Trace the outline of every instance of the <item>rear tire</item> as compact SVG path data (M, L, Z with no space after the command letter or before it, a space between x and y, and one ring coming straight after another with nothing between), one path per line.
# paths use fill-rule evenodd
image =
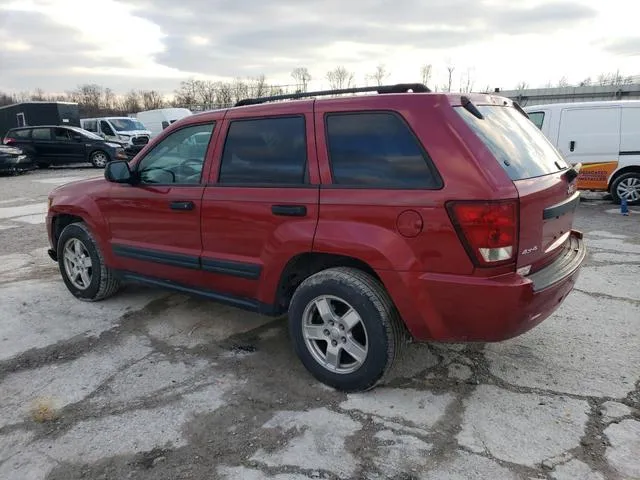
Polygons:
M119 290L120 282L115 272L105 265L104 259L92 234L86 224L79 222L66 226L61 233L57 243L58 264L64 282L68 289L75 297L85 301L99 301L112 296Z
M364 391L372 388L382 380L389 371L399 353L406 338L403 326L391 299L379 281L362 271L354 268L339 267L325 270L315 274L303 281L294 293L289 309L289 330L295 351L303 364L314 377L321 382L342 391Z
M614 203L619 204L621 203L621 198L626 195L628 205L640 205L640 172L630 172L619 176L611 185L610 192Z

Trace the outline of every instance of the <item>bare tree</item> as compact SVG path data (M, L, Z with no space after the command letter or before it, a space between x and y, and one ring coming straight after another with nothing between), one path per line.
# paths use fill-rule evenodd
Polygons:
M153 110L158 109L163 107L165 102L163 96L158 91L154 90L144 90L140 92L142 100L142 105L145 110Z
M610 74L606 73L602 73L598 75L597 82L599 86L604 86L610 84L611 80L611 78Z
M579 84L580 87L584 87L591 86L592 82L592 81L591 77L586 77L586 78L582 80Z
M250 95L253 97L264 97L267 93L267 89L266 78L264 74L262 74L254 78L249 79L249 85Z
M529 86L528 82L524 81L520 81L516 86L516 90L519 91L527 90L529 87Z
M331 89L341 89L350 88L352 85L354 74L350 72L343 66L339 66L332 70L326 73L326 77L330 84Z
M557 86L561 88L568 87L569 85L568 78L567 80L566 76L563 76L558 82Z
M217 84L214 82L206 80L196 81L197 95L197 101L205 108L209 109L213 107L216 102L217 90Z
M453 74L455 70L455 66L451 65L447 66L448 75L448 79L447 84L443 86L443 89L447 92L451 92L451 91L453 84Z
M468 68L466 72L461 76L460 81L460 91L464 93L470 93L473 89L475 81L473 79L472 69Z
M189 79L181 82L179 88L175 92L176 102L181 105L188 108L197 105L199 98L199 82L194 79Z
M125 113L134 113L138 112L142 110L142 102L140 96L138 92L134 90L130 90L125 96L122 103L122 108Z
M31 100L36 101L44 101L46 97L45 98L45 93L43 89L39 88L36 88L31 96Z
M432 65L430 64L425 64L421 66L420 71L422 84L428 86L431 79L432 73Z
M236 78L233 83L232 89L233 93L233 99L234 103L239 101L243 99L249 98L249 89L247 84L240 78Z
M102 102L103 106L106 110L116 109L116 95L112 89L107 87L103 92L103 98Z
M383 64L379 64L376 68L375 72L367 77L374 81L375 85L379 86L383 85L385 79L389 77L389 73Z
M291 77L295 80L297 87L298 92L307 92L308 85L312 78L306 67L296 67L291 73Z
M216 102L218 108L224 108L232 106L233 102L233 89L231 83L221 82L216 82L216 95L217 93Z

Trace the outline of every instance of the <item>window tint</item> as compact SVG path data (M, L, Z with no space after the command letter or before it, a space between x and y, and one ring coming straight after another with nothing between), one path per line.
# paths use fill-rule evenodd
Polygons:
M101 121L100 122L100 128L103 134L107 135L108 136L115 136L115 134L109 123L103 120Z
M71 138L69 130L62 128L55 128L54 131L54 139L56 140L63 141L67 141L71 140Z
M540 129L541 129L544 121L545 112L529 112L528 114L531 121Z
M29 138L29 134L30 130L28 129L24 129L22 130L16 130L12 131L7 135L11 138L18 139L25 139Z
M567 164L539 129L513 107L478 105L477 109L482 113L484 119L479 119L463 107L454 107L458 113L484 143L512 180L520 180L550 174L568 168Z
M328 148L334 184L350 186L364 186L374 188L439 188L440 181L431 169L425 154L407 125L394 113L359 113L357 114L329 114L326 119Z
M51 138L51 129L47 128L34 128L32 131L32 139L37 140L50 140Z
M305 183L306 161L306 144L305 123L303 117L285 117L234 121L230 125L225 143L219 181L220 183L247 184L301 184Z
M140 162L137 169L142 183L165 184L199 184L208 145L214 127L212 123L187 127L174 132L164 139L149 152Z

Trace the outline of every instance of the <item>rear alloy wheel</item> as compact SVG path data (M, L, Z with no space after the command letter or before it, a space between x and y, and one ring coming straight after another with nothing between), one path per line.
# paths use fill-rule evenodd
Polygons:
M382 380L391 367L405 339L404 332L396 310L384 287L377 280L361 270L340 267L325 270L311 276L300 285L293 296L289 309L289 328L294 347L302 363L315 378L328 385L343 391L361 391L370 389Z
M109 161L109 157L108 156L105 152L101 151L97 151L92 153L90 160L93 166L97 168L104 168L108 162Z
M618 177L613 183L611 187L611 194L614 202L619 204L623 198L626 198L628 205L640 205L640 172L629 172Z
M105 265L103 257L93 236L85 224L80 222L68 225L63 230L57 242L58 264L64 282L70 292L79 299L87 301L98 301L109 297L116 293L120 286L120 282L114 271Z

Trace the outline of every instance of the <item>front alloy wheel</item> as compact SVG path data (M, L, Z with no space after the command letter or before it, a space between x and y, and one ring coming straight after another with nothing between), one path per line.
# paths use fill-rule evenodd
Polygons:
M66 243L62 252L64 268L70 283L79 290L86 290L91 284L93 269L93 264L89 252L84 244L77 238L70 238Z
M101 151L100 151L93 153L91 157L91 163L97 168L104 168L108 162L109 158L108 158L107 154Z

